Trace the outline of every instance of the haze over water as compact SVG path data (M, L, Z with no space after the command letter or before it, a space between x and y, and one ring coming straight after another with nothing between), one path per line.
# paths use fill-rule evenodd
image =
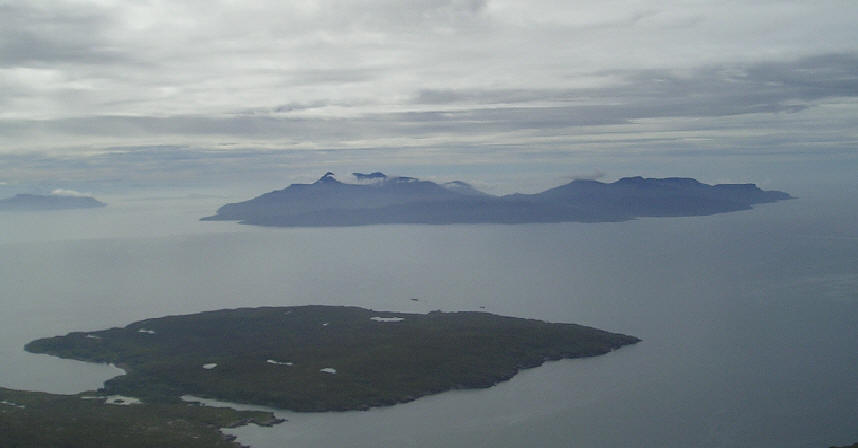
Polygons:
M820 195L757 207L751 211L696 218L645 219L621 223L522 225L398 226L322 229L270 229L195 221L219 201L173 202L166 211L156 200L89 212L3 215L0 272L3 296L0 385L70 394L94 387L120 371L113 368L23 353L22 346L31 339L74 331L121 326L143 318L238 306L329 304L414 312L481 309L498 314L580 323L639 336L644 342L601 357L549 363L490 389L446 393L402 405L363 412L311 414L281 413L290 421L272 429L242 428L233 431L241 442L257 447L304 446L584 446L820 447L858 441L858 254L857 209L845 194L839 200Z

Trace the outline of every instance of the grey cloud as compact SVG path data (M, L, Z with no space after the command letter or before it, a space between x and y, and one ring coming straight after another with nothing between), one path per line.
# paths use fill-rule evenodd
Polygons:
M606 174L600 170L596 170L590 173L576 174L571 176L571 180L597 180L606 176Z
M295 162L345 160L359 152L383 159L432 163L433 153L456 153L443 162L493 164L495 158L554 166L566 154L678 151L736 153L788 151L803 145L831 152L854 146L858 121L858 58L854 23L858 8L837 3L824 4L740 1L727 10L713 3L632 2L621 8L595 0L578 2L511 2L472 0L250 2L185 0L149 2L0 1L0 166L7 182L50 177L61 171L77 177L123 178L140 169L155 177L193 178L196 172L222 176L237 164L249 172ZM383 168L356 164L346 170ZM32 159L15 158L30 151Z
M739 65L710 66L681 75L665 70L653 70L630 74L626 76L630 83L628 87L619 89L616 93L606 92L602 93L626 96L678 96L705 95L711 97L745 96L758 103L780 103L791 100L813 100L831 97L858 97L858 55L850 53L812 56L790 61L768 62Z
M377 70L357 68L351 69L324 69L302 70L281 71L277 74L283 77L283 85L290 87L309 85L337 85L369 81L384 74Z
M161 117L143 116L103 116L79 117L48 121L0 121L0 130L9 134L43 131L79 135L123 135L128 137L151 135L211 135L268 138L281 137L304 141L316 141L323 145L336 141L438 135L477 135L492 132L531 130L553 131L578 126L618 125L649 118L676 117L714 117L797 112L814 106L814 102L833 97L858 97L858 55L841 54L805 58L790 62L708 67L680 74L665 70L652 70L620 73L624 82L618 86L591 89L451 90L426 90L419 93L413 102L436 109L422 112L396 112L365 114L352 117L329 117L324 119L279 114L324 106L330 103L289 104L250 113L223 116L181 115Z
M574 126L624 123L628 119L608 108L602 107L573 108L569 107L534 108L502 108L453 112L390 113L319 119L265 115L203 116L176 116L162 117L106 116L78 117L46 121L0 121L0 130L8 137L16 135L21 137L36 133L54 133L83 136L121 136L125 139L149 136L225 136L267 138L281 137L296 140L309 140L323 142L369 138L376 139L397 137L404 138L416 138L430 134L476 134L494 131L512 131L518 129L553 129Z
M101 34L110 24L109 17L92 8L88 9L77 9L63 8L59 5L40 6L36 2L0 3L0 67L7 67L50 64L60 62L99 62L122 59L122 54L110 49Z
M556 89L497 89L493 90L483 89L423 89L418 91L412 102L416 104L437 105L462 104L506 104L523 103L554 98L559 99L570 96L573 91Z
M620 85L583 89L508 89L422 90L413 98L413 103L439 106L460 104L503 105L542 102L565 103L583 103L589 100L613 99L621 104L614 109L628 109L627 118L640 118L648 115L640 106L646 106L652 116L699 116L796 111L808 106L789 104L793 101L811 101L834 97L858 97L858 55L849 53L814 56L786 62L768 62L742 65L712 66L681 73L669 70L658 70L603 72L602 76L617 76L624 82ZM568 108L592 112L601 108L568 106Z
M791 63L780 62L755 64L748 68L748 78L767 82L770 87L784 87L800 98L810 100L836 96L851 97L858 96L858 54L829 54L803 58Z
M382 0L373 2L374 6L364 5L351 12L360 14L365 23L382 23L387 26L393 26L397 28L405 28L420 25L453 25L469 22L485 10L489 0L421 0L404 3L397 1Z
M271 111L277 113L282 113L298 111L321 107L328 104L324 102L314 102L312 103L301 103L285 104L277 106Z

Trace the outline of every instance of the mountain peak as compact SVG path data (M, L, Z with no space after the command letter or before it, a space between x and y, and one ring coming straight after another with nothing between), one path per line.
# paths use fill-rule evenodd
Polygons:
M339 183L339 181L335 178L334 173L330 172L327 172L314 183L316 184L332 184Z

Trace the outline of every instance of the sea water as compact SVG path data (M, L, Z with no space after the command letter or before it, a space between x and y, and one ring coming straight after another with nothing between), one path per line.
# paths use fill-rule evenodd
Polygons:
M476 447L563 446L592 447L823 447L858 440L858 214L850 198L812 197L759 206L753 210L707 217L643 219L618 223L573 223L528 225L374 226L354 228L275 229L199 221L215 204L163 207L155 202L75 212L0 215L0 356L0 386L68 394L93 388L121 371L111 367L24 353L21 347L31 339L74 331L103 329L146 318L242 306L328 304L410 312L483 309L498 314L584 324L641 337L643 342L600 357L547 363L489 389L448 392L409 403L362 412L330 413L277 412L289 421L272 428L244 427L228 431L255 448L355 446Z

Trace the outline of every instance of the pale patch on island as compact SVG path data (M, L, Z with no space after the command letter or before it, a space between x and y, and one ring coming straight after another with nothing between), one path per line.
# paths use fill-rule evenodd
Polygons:
M141 404L141 400L137 398L119 395L112 395L105 398L105 404L120 405L125 405L123 406Z
M215 368L219 365L216 363L205 363L207 364L203 364L202 367L203 369L210 370Z
M405 319L401 317L371 317L372 320L379 322L399 322L401 321Z
M140 328L138 331L138 333L151 334L156 334L156 332L152 330L149 330L144 328Z
M0 401L0 405L3 405L15 407L23 409L25 408L25 405L20 404L3 400L5 401Z
M282 365L291 366L294 364L291 362L286 362L278 361L271 359L269 359L265 361L271 364Z
M100 340L103 338L100 336L89 334L87 334L86 337L87 338L99 340Z
M332 368L328 367L330 368L326 368L320 369L320 371L326 373L331 374L335 374L337 373L336 369Z

